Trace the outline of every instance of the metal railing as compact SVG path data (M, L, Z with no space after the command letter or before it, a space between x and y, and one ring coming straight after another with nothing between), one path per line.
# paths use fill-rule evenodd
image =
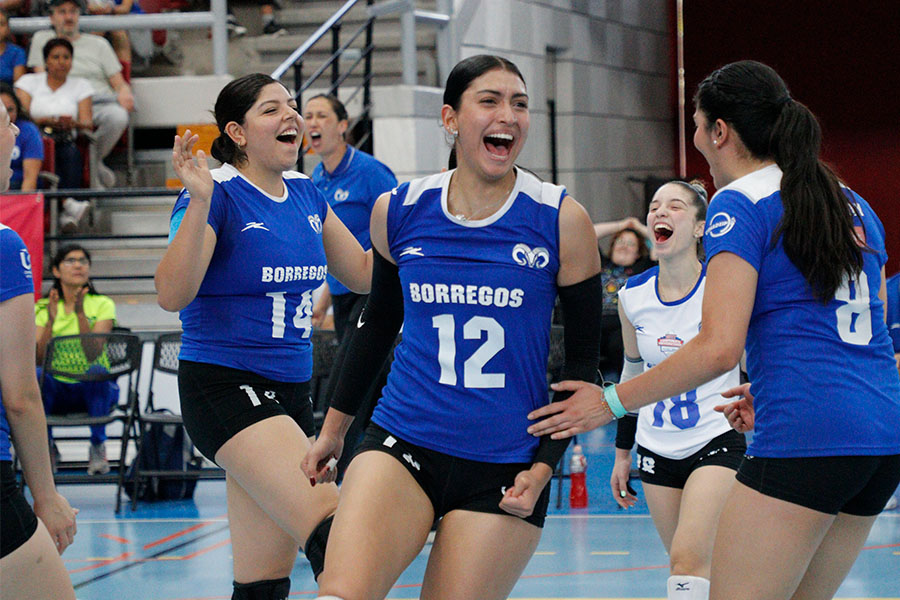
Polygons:
M83 32L139 29L146 30L176 30L212 28L213 68L215 74L220 75L228 74L228 44L226 0L210 0L211 11L144 14L107 15L82 15L79 19L79 30ZM9 26L12 33L32 33L36 31L51 28L49 17L10 17Z

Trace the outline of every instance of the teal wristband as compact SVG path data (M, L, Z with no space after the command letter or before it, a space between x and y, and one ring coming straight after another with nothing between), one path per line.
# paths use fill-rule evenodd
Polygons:
M615 384L603 387L604 399L616 419L621 418L627 414L627 411L622 404L618 396Z

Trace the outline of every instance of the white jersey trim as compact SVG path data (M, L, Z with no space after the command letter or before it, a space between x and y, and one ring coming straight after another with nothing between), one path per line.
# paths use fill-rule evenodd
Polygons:
M403 206L407 206L415 204L418 200L422 193L428 190L438 188L444 188L442 179L446 178L448 182L453 171L448 171L413 180L409 184L406 196L404 199Z
M780 185L783 173L777 165L773 164L748 174L739 178L727 185L717 191L713 199L725 190L733 190L745 195L754 205L760 200L768 197L776 192L780 191Z
M270 194L251 181L241 173L232 164L225 163L220 167L210 171L212 177L215 182L224 183L236 178L241 178L258 191L262 195L277 203L283 203L288 199L289 191L286 185L284 187L284 192L281 196L277 196ZM282 179L308 179L308 177L295 171L285 171L282 175Z

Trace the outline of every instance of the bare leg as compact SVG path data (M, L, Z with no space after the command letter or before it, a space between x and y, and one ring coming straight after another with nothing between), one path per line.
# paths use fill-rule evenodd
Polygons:
M396 580L423 547L434 518L433 506L427 496L402 464L390 455L377 451L367 451L356 456L349 465L341 491L340 503L331 530L325 558L325 569L319 579L319 596L334 596L347 600L379 600L385 597Z
M679 522L679 512L681 507L683 490L672 487L644 483L643 487L647 502L654 524L667 552L671 551L672 542Z
M721 515L718 527L711 566L711 600L788 600L797 589L814 555L835 519L833 515L816 511L762 494L736 481Z
M310 446L309 440L295 422L287 416L277 416L258 422L235 435L216 453L216 460L227 472L228 511L233 544L235 579L241 583L288 576L299 549L319 522L333 512L337 503L337 488L332 484L311 486L300 468L300 462Z
M709 579L710 575L710 565L719 517L726 500L735 481L735 470L720 466L708 466L697 469L690 475L683 491L677 527L670 550L670 570L673 575L691 575Z
M833 598L839 587L854 563L877 517L862 517L839 513L820 546L813 557L797 590L791 598L795 600L824 600Z
M75 600L75 595L69 575L47 529L39 519L37 530L24 544L0 560L0 579L4 598L27 598L31 600Z
M507 598L537 547L541 534L541 529L517 517L512 516L457 510L447 514L441 521L428 562L421 595L422 600L501 600Z

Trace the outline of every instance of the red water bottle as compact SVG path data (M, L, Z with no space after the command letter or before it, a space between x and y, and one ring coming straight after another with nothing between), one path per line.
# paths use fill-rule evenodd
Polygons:
M586 460L581 445L577 444L573 447L572 455L570 461L570 508L587 508L588 504L588 494L586 486Z

